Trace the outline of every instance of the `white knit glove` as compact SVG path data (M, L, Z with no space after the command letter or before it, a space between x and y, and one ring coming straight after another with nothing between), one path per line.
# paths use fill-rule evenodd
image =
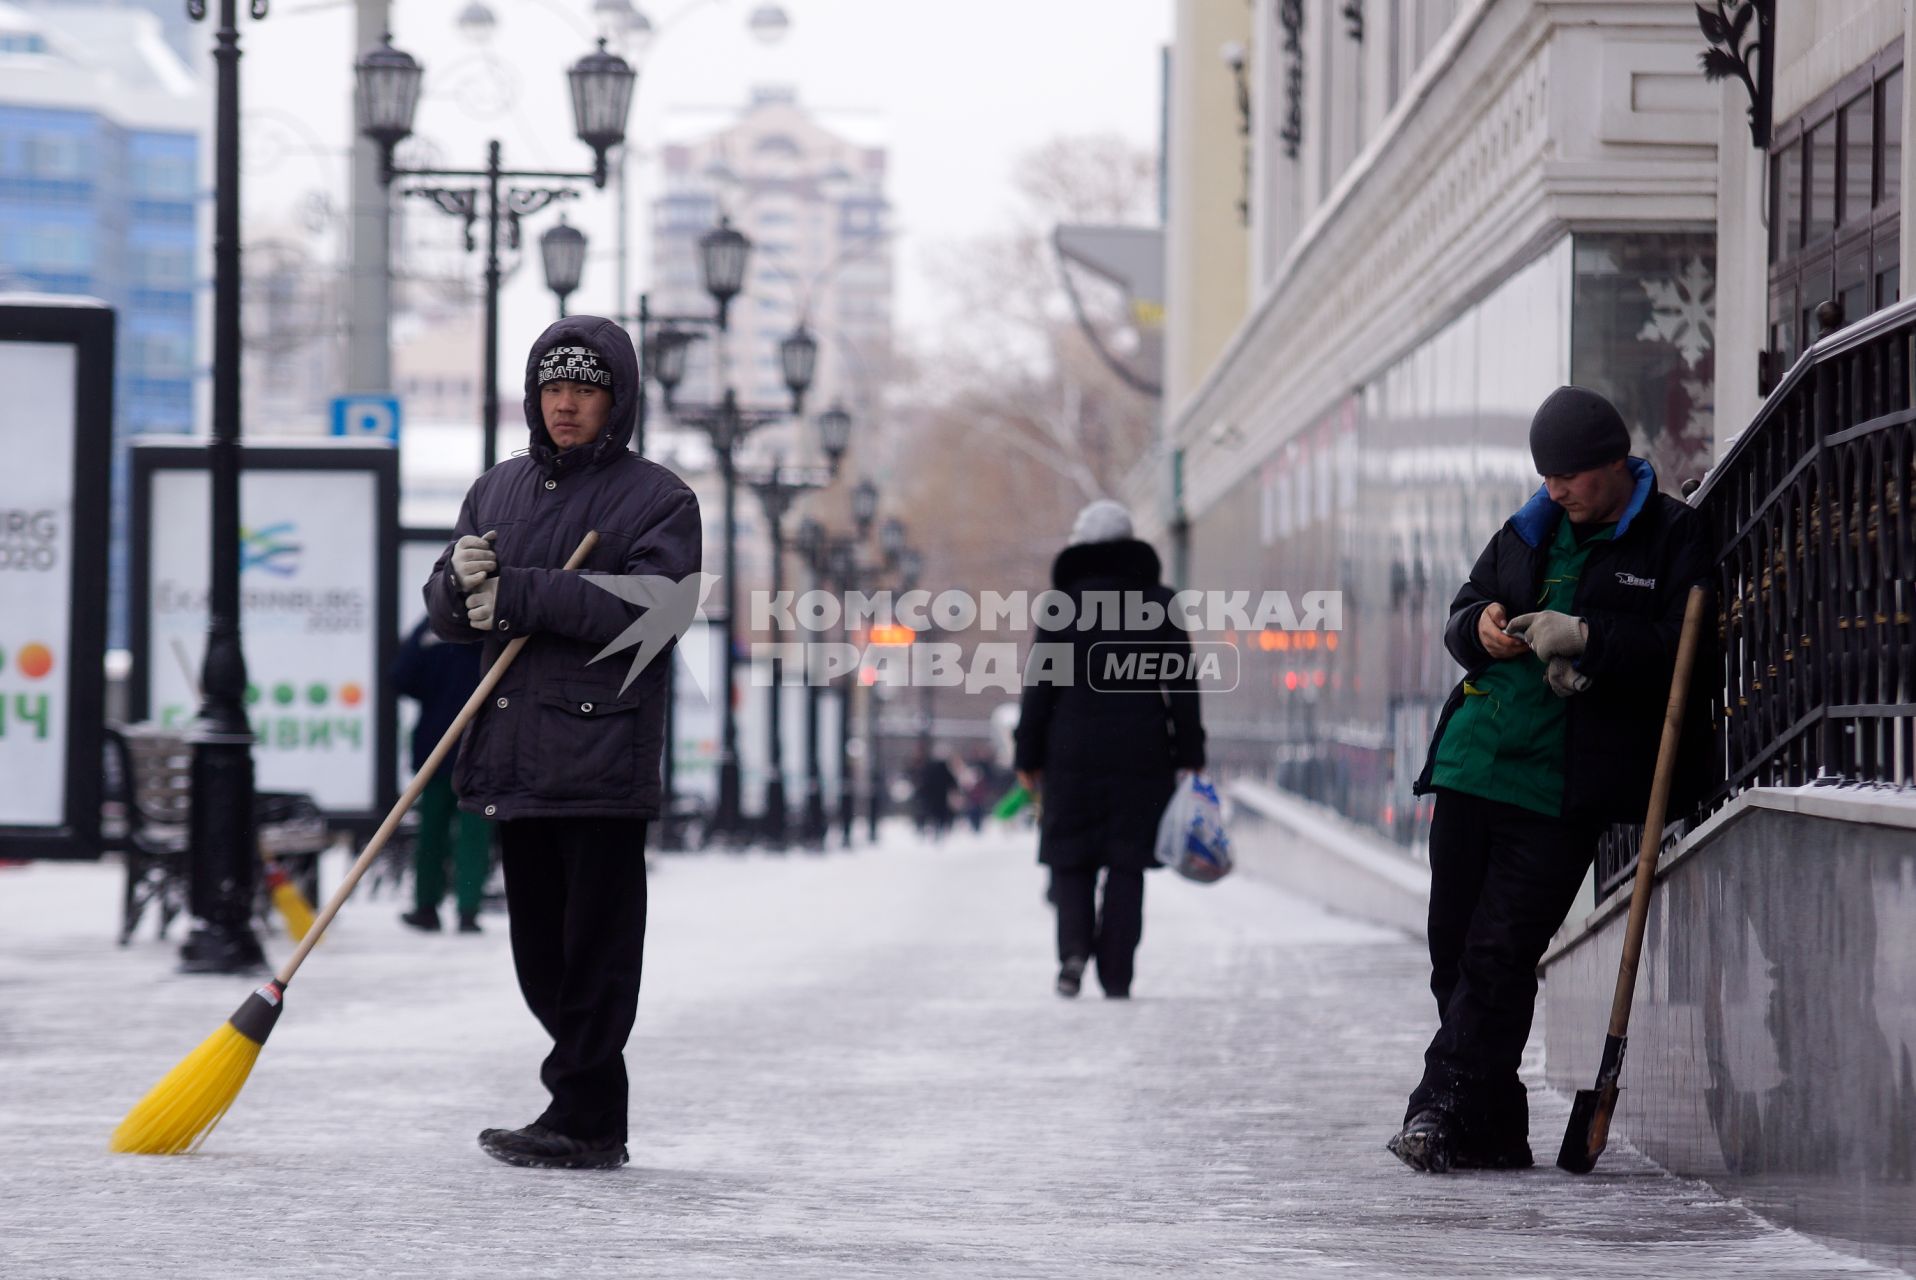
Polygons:
M468 624L478 630L491 630L494 625L494 617L499 581L496 577L484 580L477 590L466 596L465 602Z
M1547 663L1557 657L1574 658L1584 654L1587 638L1587 624L1580 617L1556 611L1540 611L1521 615L1509 622L1505 629L1506 633L1523 639L1537 658Z
M457 585L464 591L472 592L497 570L497 558L493 542L497 531L490 531L482 536L468 535L461 537L455 545L451 559L451 568Z

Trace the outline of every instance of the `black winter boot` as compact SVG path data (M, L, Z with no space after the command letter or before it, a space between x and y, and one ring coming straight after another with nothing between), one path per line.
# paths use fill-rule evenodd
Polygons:
M1075 998L1080 994L1083 975L1087 964L1086 957L1074 956L1065 960L1061 966L1056 982L1056 990L1059 995L1066 998Z
M424 932L440 932L441 924L436 908L420 907L412 911L401 915L402 922L414 929Z
M628 1153L625 1144L617 1140L580 1140L534 1123L517 1130L485 1129L479 1136L479 1144L488 1154L505 1163L521 1167L564 1169L615 1169L627 1163Z
M1453 1119L1445 1112L1426 1109L1413 1116L1387 1144L1387 1149L1409 1167L1420 1172L1445 1173L1452 1167L1456 1149L1457 1128Z

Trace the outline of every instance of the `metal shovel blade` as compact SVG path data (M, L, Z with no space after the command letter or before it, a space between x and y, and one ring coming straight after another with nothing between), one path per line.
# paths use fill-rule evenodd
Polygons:
M1586 1174L1592 1171L1607 1145L1608 1131L1618 1098L1617 1087L1613 1084L1606 1087L1577 1091L1563 1142L1556 1162L1558 1167L1571 1173Z

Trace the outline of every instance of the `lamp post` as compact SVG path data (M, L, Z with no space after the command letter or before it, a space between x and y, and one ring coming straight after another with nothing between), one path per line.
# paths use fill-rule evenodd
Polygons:
M807 647L808 659L806 673L806 730L805 797L801 821L801 838L808 847L823 849L826 833L821 756L820 689ZM793 545L810 572L812 589L820 589L826 583L824 557L827 535L817 519L806 517L799 526Z
M854 697L859 678L855 669L847 678L840 691L838 762L840 785L839 815L844 847L851 848L855 803L850 754L851 724ZM828 573L842 594L856 589L859 582L856 541L848 535L830 540L825 556ZM844 624L847 641L851 636L851 625L848 617Z
M919 750L928 761L933 743L932 726L933 703L931 683L927 680L920 687L920 715ZM914 547L906 547L897 556L897 566L906 591L914 590L922 573L923 563L922 553ZM926 630L921 634L928 639L936 635L936 627L928 618Z
M506 180L537 179L592 183L602 189L608 176L607 151L622 144L637 74L624 59L607 51L604 40L567 71L577 137L594 151L595 165L590 173L505 169L499 141L489 141L486 167L478 170L396 168L393 149L411 133L423 71L413 56L393 48L389 35L380 47L365 53L354 66L361 130L382 147L382 182L389 187L395 178L462 178L482 180L483 186L407 188L406 195L429 199L443 212L464 219L467 251L475 249L474 225L482 216L486 223L484 353L481 415L486 469L497 462L500 258L502 223L509 248L519 247L521 219L578 192L567 186L501 187Z
M246 676L240 628L240 412L241 408L239 56L236 0L220 0L215 47L216 85L214 305L211 438L207 449L211 491L208 631L200 677L201 707L187 738L193 748L189 829L189 907L196 925L180 951L183 971L231 974L264 964L263 951L250 925L259 865L254 839L254 740L243 704ZM196 22L207 17L206 0L189 0L188 12ZM265 0L251 0L250 13L256 20L265 17Z
M547 230L540 238L541 257L547 286L558 300L558 316L563 319L567 314L567 300L580 284L587 247L587 238L583 232L567 223L562 215L559 223Z
M771 537L772 565L771 591L775 598L782 592L784 551L783 519L798 496L827 486L836 472L843 451L828 451L830 466L826 474L793 472L776 460L768 474L748 481L761 501ZM767 756L769 773L762 830L770 846L781 849L785 846L788 809L784 781L782 723L782 672L778 656L773 655L770 676L770 702L767 723Z
M715 304L712 316L653 315L642 308L640 341L644 366L661 387L666 409L676 420L703 429L711 440L720 470L723 495L723 610L721 625L720 753L717 802L707 834L737 841L742 835L736 711L733 694L736 675L737 549L736 498L738 484L737 449L746 436L764 426L798 415L816 368L817 344L802 325L781 343L780 360L792 401L790 410L741 406L731 382L728 360L729 306L742 290L752 246L750 240L723 218L699 240L700 266L704 288ZM718 339L722 392L717 403L685 404L676 399L690 345L705 336L702 330L711 330Z

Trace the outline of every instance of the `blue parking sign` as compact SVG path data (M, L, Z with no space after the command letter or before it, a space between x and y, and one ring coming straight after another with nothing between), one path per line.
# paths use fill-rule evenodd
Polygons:
M380 439L397 445L401 420L401 407L398 397L389 395L345 395L332 399L332 436L358 440Z

